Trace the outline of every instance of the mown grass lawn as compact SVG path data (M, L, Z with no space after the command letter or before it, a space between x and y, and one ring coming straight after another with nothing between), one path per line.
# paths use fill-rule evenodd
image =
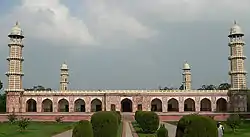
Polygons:
M157 137L156 133L150 134L143 133L142 129L140 127L137 123L137 122L134 121L133 123L132 121L132 125L134 128L139 137Z
M0 123L0 137L50 137L54 135L68 130L72 128L73 128L74 123L66 122L59 123L53 122L30 122L26 130L21 132L17 124L12 124L5 122L4 123Z
M236 131L235 133L229 128L231 127L225 126L227 125L223 124L225 128L225 132L224 137L250 137L250 121L248 120L249 121L244 121Z

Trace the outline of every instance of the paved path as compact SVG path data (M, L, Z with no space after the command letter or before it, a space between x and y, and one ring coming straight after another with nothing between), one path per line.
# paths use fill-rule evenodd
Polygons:
M66 131L57 135L53 136L54 137L72 137L72 130L67 130L69 131Z
M124 127L125 133L125 137L133 137L132 132L129 125L129 122L125 121L125 125L124 123L125 129Z
M175 137L176 133L176 128L178 128L174 125L164 122L162 123L166 126L165 127L168 131L168 133L169 137Z

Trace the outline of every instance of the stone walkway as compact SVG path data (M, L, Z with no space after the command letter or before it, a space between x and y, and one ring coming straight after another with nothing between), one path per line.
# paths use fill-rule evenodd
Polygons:
M178 128L174 125L164 122L162 123L166 126L165 127L168 131L168 133L169 137L175 137L176 133L176 128Z
M126 121L124 125L126 127L122 128L125 130L125 134L126 136L124 137L133 137L132 132L129 125L129 122Z
M57 135L53 136L54 137L72 137L72 130L67 130L69 131L66 131Z

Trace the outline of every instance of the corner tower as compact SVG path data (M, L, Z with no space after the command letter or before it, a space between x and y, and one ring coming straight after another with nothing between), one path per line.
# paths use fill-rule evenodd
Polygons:
M246 76L247 72L245 71L244 62L246 58L243 53L243 48L245 44L244 40L243 39L244 34L242 31L241 27L235 21L233 26L230 30L230 32L228 36L229 38L230 55L228 58L230 62L230 69L229 73L231 82L231 88L229 89L230 105L230 111L247 111L247 98L246 94L247 90L246 81Z
M20 112L21 110L21 108L20 97L23 91L24 91L22 85L22 76L24 76L24 74L22 72L22 63L24 60L22 56L22 51L23 47L24 47L22 42L24 37L23 34L22 30L19 25L17 21L15 25L13 28L12 28L10 33L8 36L10 40L8 45L9 47L9 57L7 57L7 59L9 63L8 68L8 72L6 72L6 76L8 77L8 88L6 89L5 90L7 94L6 109L7 112Z
M68 85L69 83L68 79L69 75L68 70L69 70L67 64L64 62L62 65L60 71L61 69L60 80L60 90L63 91L68 90Z
M182 73L183 77L183 90L191 90L191 71L189 70L191 70L189 65L186 61L186 63L184 63L183 70L183 75Z

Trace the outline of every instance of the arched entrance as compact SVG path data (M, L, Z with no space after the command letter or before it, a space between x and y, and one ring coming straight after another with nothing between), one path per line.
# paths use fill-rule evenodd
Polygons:
M124 112L132 112L132 101L129 99L126 98L122 100L121 103L121 111Z
M189 98L185 100L184 103L184 111L195 111L195 101L193 99Z
M91 112L103 111L102 110L102 104L101 100L97 99L95 99L91 101Z
M211 101L209 99L205 98L201 100L200 105L200 111L211 111Z
M42 111L45 112L53 112L53 110L52 101L49 99L45 99L44 101L43 99L42 106Z
M69 112L69 102L65 99L61 99L58 103L58 112Z
M77 99L74 103L74 111L77 112L85 112L86 111L85 108L85 101L81 99Z
M179 104L177 100L173 98L172 97L169 101L168 99L168 112L179 112Z
M160 99L156 98L152 100L151 103L151 111L160 112L162 112L162 101Z
M26 112L37 112L37 104L35 100L33 99L29 99L28 101L27 99L26 106Z
M219 112L226 112L227 110L227 101L223 98L221 98L217 100L216 103L216 111Z

